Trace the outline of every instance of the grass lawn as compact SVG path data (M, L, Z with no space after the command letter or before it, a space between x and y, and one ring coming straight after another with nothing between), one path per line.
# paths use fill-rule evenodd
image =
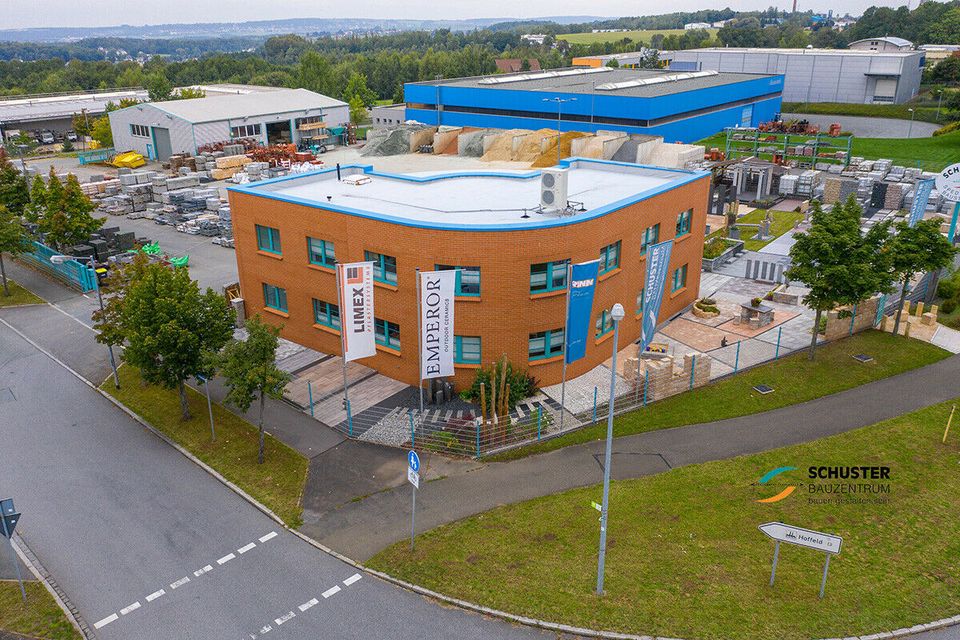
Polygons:
M41 582L31 580L25 583L27 594L27 606L23 604L19 587L17 581L0 581L0 630L21 634L46 640L79 640L81 637Z
M803 219L804 214L799 212L771 211L772 220L770 230L772 239L763 241L751 239L755 232L754 227L743 229L741 235L744 239L744 249L752 251L757 251L790 230ZM767 210L758 209L738 219L738 223L745 223L758 224L765 218Z
M780 110L785 113L802 114L816 114L846 116L893 118L911 120L911 114L908 109L914 109L914 120L934 123L945 124L949 121L946 117L945 111L941 110L939 122L937 118L937 106L922 106L914 103L898 104L863 104L841 103L817 103L783 102ZM844 120L838 119L842 126Z
M659 34L664 36L673 35L681 35L685 33L684 29L674 29L648 30L634 30L622 32L596 33L591 32L556 35L557 40L563 39L572 44L592 44L596 43L617 42L625 38L635 41L643 41L649 43L654 35ZM716 36L718 29L706 29L712 38Z
M24 305L29 304L41 304L45 302L33 293L8 279L8 286L11 296L4 296L2 286L0 286L0 307Z
M867 331L817 348L816 359L810 363L804 350L768 364L759 366L689 392L666 398L647 407L616 417L613 432L616 437L671 427L715 421L766 411L803 402L848 389L944 359L952 354L931 344L877 331ZM494 460L509 460L603 438L606 434L606 424L597 424L541 443L515 449L490 458ZM751 388L762 382L775 388L773 393L761 395ZM864 352L874 357L873 362L862 364L851 357Z
M960 524L955 515L960 434L953 433L945 446L940 441L952 403L945 403L859 430L766 453L675 469L657 476L612 483L604 598L595 597L599 515L589 504L602 498L599 485L499 508L422 534L413 554L405 541L380 552L368 565L439 592L510 612L569 624L639 634L687 638L787 639L841 637L885 631L955 615L960 609ZM891 467L887 503L811 503L805 468L812 465L887 465ZM774 544L756 527L773 520L843 536L843 551L831 560L824 600L817 599L824 561L823 553L782 544L774 588L768 586ZM784 501L760 505L756 500L780 489L753 485L767 471L782 466L799 467L781 478L799 489ZM837 496L873 500L869 494Z
M301 525L301 500L309 463L306 458L268 434L265 443L265 463L257 464L257 428L218 404L213 405L217 440L211 444L209 422L205 396L188 388L188 397L193 418L185 423L180 420L180 405L176 392L153 386L144 385L136 369L124 365L120 370L121 390L116 390L110 377L101 388L267 507L293 528Z

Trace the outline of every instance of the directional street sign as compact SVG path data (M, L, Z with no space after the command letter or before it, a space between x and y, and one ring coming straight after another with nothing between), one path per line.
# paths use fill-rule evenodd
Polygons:
M759 525L759 530L775 540L809 548L831 554L839 554L842 543L842 537L775 522Z

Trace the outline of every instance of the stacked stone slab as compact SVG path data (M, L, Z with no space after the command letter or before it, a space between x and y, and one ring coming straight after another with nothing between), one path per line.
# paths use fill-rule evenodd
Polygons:
M826 317L826 326L824 336L826 340L830 341L862 331L873 328L876 320L879 297L875 297L864 301L852 307L843 307L827 312Z
M710 378L711 364L710 358L702 354L690 353L684 355L679 367L676 357L650 358L643 358L638 362L637 357L627 359L624 365L623 374L625 379L632 384L635 397L642 399L645 395L647 402L652 402L708 384ZM691 369L693 373L691 382Z

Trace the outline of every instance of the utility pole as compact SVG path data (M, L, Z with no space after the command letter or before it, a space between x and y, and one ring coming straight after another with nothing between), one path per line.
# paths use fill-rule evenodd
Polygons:
M613 352L611 363L611 377L608 410L607 431L604 468L603 493L601 511L600 538L600 546L598 560L597 595L603 595L604 591L605 560L608 519L609 487L610 483L612 450L614 408L619 325L621 320L625 317L625 311L621 304L617 303L612 306L611 313L614 327Z
M557 164L559 165L562 157L561 150L561 108L563 103L576 101L576 98L565 98L555 97L553 98L544 98L543 102L555 102L557 105L557 122L558 136L557 159Z

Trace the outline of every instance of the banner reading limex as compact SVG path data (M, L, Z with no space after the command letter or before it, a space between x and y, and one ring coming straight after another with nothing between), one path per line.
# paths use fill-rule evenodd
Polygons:
M651 341L656 331L658 317L667 278L673 240L669 240L647 247L647 269L644 292L642 330L640 352L644 352Z
M569 364L584 357L591 323L591 314L596 282L598 276L599 260L572 265L572 272L568 284L568 311L565 330L565 362Z
M371 262L359 263L337 263L337 282L340 292L341 329L344 361L351 361L375 355L376 351L374 322L373 267Z
M923 218L935 181L934 179L918 180L909 218L909 226L912 227Z

